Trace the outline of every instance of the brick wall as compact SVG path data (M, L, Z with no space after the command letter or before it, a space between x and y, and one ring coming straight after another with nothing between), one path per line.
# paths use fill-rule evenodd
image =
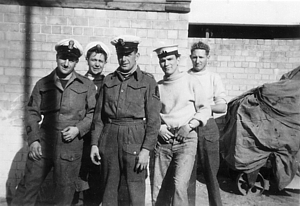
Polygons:
M89 41L100 40L106 43L114 53L105 68L106 74L114 70L117 66L116 56L113 47L108 43L112 38L121 34L133 34L141 37L140 51L141 55L139 62L142 69L154 74L157 80L163 76L158 64L157 57L152 51L162 42L179 44L180 51L182 55L181 66L182 71L192 66L188 58L190 44L198 39L188 39L188 14L165 13L134 11L125 11L39 7L30 7L11 5L0 5L0 115L0 136L1 140L0 149L1 158L0 163L0 198L10 197L23 172L27 151L26 138L23 129L24 106L35 82L40 78L51 72L56 67L54 46L56 42L64 38L72 37L81 42L84 47ZM284 40L243 40L209 39L208 42L212 49L210 65L210 69L216 71L221 74L228 93L228 100L245 91L266 82L275 81L284 73L299 65L300 41ZM82 57L76 68L80 73L84 73L88 67Z
M227 91L228 99L229 100L252 88L254 88L268 82L273 82L279 79L281 75L299 66L300 64L300 40L274 40L252 39L203 39L191 38L189 41L189 48L192 43L200 40L210 44L211 50L209 65L209 69L220 74ZM191 64L189 61L188 63L189 67Z
M27 152L26 138L23 129L24 106L34 85L37 80L51 72L56 67L54 46L60 39L72 37L78 40L84 46L91 41L100 40L107 44L113 53L105 69L106 74L116 69L117 61L114 47L109 43L112 38L124 34L130 34L140 36L142 41L139 47L140 55L139 64L143 70L156 74L156 78L160 78L163 74L158 66L157 56L152 51L159 46L161 42L176 43L183 49L187 48L188 42L188 14L133 11L122 11L87 9L56 8L46 7L29 7L13 5L0 5L0 120L0 135L1 139L0 150L1 157L0 162L0 198L10 197L21 177L24 169ZM75 69L84 74L88 66L82 57ZM183 60L180 66L186 65Z
M283 74L299 66L300 64L300 40L274 40L252 39L222 39L190 38L189 41L189 49L193 42L202 41L208 44L211 48L210 57L208 68L209 69L220 74L226 90L228 103L233 98L251 89L266 83L278 81ZM216 118L221 134L224 124L224 114ZM188 68L191 68L191 61L187 61Z

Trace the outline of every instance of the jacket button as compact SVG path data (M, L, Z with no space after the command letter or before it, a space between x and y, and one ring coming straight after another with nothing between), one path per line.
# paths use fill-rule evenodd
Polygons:
M138 153L135 151L132 153L135 155Z

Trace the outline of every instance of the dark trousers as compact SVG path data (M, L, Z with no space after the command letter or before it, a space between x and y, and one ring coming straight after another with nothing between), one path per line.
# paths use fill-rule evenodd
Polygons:
M102 197L103 193L101 189L101 167L100 165L96 165L91 161L90 156L91 148L90 141L90 137L87 137L84 142L82 160L79 176L83 181L87 182L89 187L88 189L83 191L83 205L86 206L99 206L102 201Z
M143 121L142 124L135 122L120 122L118 123L106 124L101 138L99 147L101 158L101 173L103 185L103 198L102 205L105 206L129 205L136 206L141 206L145 205L145 186L146 170L139 172L135 170L136 160L141 148L142 143L145 132Z
M43 158L40 160L34 161L28 158L26 164L25 173L18 186L16 192L14 199L12 201L11 206L35 206L39 190L43 182L53 167L53 178L55 189L53 196L53 205L62 206L71 205L71 204L75 190L75 184L78 177L79 170L81 158L81 153L76 160L75 158L73 161L65 160L59 158L55 159L48 158Z
M219 169L220 160L219 159L219 129L214 119L212 118L207 121L207 126L198 128L198 162L203 173L206 185L208 191L209 203L210 206L222 206L222 202L221 199L219 186L217 178L217 173Z

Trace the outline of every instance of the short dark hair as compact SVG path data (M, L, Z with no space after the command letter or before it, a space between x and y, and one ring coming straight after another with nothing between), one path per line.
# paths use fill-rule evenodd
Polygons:
M105 59L106 62L107 60L107 53L101 48L103 47L100 47L96 45L96 46L93 47L87 51L86 58L88 60L93 52L97 53L96 54L100 53L104 55Z
M206 55L209 55L210 49L210 47L206 44L200 41L199 42L193 43L193 45L191 47L191 53L197 49L201 49L206 51Z

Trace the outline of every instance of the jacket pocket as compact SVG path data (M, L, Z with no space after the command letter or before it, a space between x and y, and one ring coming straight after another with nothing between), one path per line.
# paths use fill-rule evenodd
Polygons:
M81 154L75 153L61 153L60 158L67 161L72 162L80 159L81 158Z
M139 144L125 144L123 147L123 151L129 154L136 156L138 155L141 149L141 145Z
M77 110L75 111L85 111L87 97L87 93L88 91L86 87L73 86L75 87L70 86L70 108L75 109Z
M139 171L136 170L136 165L138 160L138 156L140 152L141 148L141 144L125 144L123 147L123 159L126 173L127 181L132 182L138 182L145 181L145 179L147 175L147 170Z

